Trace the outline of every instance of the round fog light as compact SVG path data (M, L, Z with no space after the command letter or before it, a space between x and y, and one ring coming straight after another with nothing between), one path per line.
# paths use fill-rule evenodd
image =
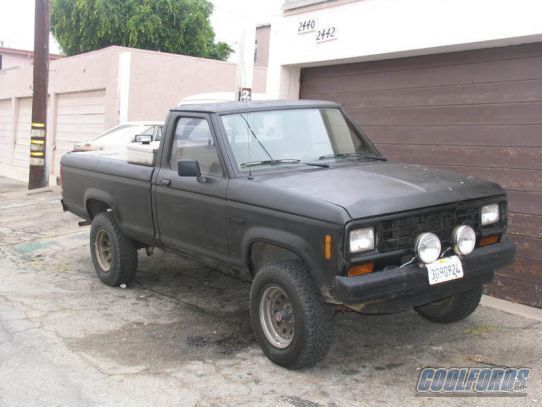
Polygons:
M440 255L441 251L441 243L439 239L435 234L431 233L421 233L417 238L415 244L415 252L419 260L426 264L432 263L438 259Z
M465 225L455 227L452 233L452 239L454 252L459 255L467 255L471 253L474 249L476 242L476 236L475 232L472 227Z

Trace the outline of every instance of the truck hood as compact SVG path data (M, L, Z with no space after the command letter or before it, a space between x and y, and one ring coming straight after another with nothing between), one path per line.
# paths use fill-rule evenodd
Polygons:
M258 181L280 190L311 197L338 205L345 209L352 219L356 219L462 201L505 194L503 189L497 184L450 172L426 167L424 166L379 162L347 167L341 167L260 179Z

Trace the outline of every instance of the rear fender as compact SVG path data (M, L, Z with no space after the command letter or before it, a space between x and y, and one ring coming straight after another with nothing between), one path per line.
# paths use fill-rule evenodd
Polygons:
M93 188L89 188L85 193L84 197L85 207L89 219L91 219L91 214L89 211L88 204L90 200L95 200L103 202L111 209L113 213L117 220L120 220L118 211L115 205L115 201L109 193L105 191Z

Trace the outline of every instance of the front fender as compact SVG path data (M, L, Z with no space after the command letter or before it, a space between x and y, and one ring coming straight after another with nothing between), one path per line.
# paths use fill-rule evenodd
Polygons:
M335 273L330 263L324 260L322 247L312 244L301 236L295 234L288 231L266 227L257 226L247 230L242 239L242 257L244 260L244 266L248 269L251 263L250 254L250 250L253 244L258 243L269 243L288 250L297 255L306 264L309 271L315 281L323 292L327 292L326 287L331 287Z

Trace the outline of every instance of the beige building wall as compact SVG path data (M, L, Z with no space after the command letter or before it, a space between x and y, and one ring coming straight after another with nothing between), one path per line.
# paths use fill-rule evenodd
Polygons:
M225 62L114 46L100 50L50 62L47 138L47 162L50 184L55 183L58 172L60 157L76 143L87 140L123 121L148 120L163 120L169 108L176 105L184 97L197 93L225 91L235 92L236 65ZM24 181L28 180L28 168L26 164L29 153L29 137L30 131L29 112L32 94L32 65L15 69L0 70L0 176L6 176ZM253 92L264 93L266 84L266 67L255 67Z
M4 53L0 53L2 60L1 69L5 69L10 68L31 65L32 63L32 56L18 55Z
M117 122L117 67L119 50L112 47L102 50L50 62L47 134L47 161L50 183L55 183L58 165L53 161L61 159L57 150L57 127L65 124L71 118L62 118L58 121L57 109L58 99L70 94L79 92L84 99L86 94L102 90L106 95L101 103L105 112L103 122L94 127L92 132L88 133L78 131L77 126L84 126L84 123L73 123L70 134L74 144L83 137L88 138L93 137ZM10 124L7 130L4 125L0 133L0 175L26 181L28 177L28 165L33 66L26 66L18 68L0 71L0 106L10 105Z
M194 94L209 92L231 92L236 90L236 65L226 62L165 53L158 53L151 51L136 50L131 53L128 120L163 120L171 107L177 105L181 99ZM253 81L253 93L265 93L266 79L266 67L255 67Z
M268 67L269 55L270 43L271 25L265 25L256 27L256 39L255 62L256 66Z
M8 69L18 67L22 67L32 65L33 61L33 51L17 49L12 48L0 47L0 51L1 63L0 69ZM50 54L50 60L55 60L63 57L60 55L54 54Z

